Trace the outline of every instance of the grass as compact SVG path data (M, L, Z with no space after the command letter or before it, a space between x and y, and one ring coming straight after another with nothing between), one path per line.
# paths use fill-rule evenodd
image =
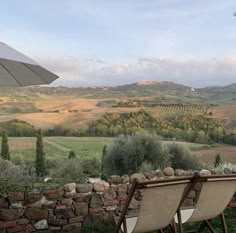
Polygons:
M236 210L235 208L233 209L228 209L225 211L226 225L227 223L228 232L232 233L236 232ZM211 223L214 228L216 231L217 232L223 232L221 225L221 222L219 218L218 217L214 219L213 219ZM185 231L190 230L196 229L198 228L200 224L198 223L192 223L190 224L185 224L184 229ZM201 232L204 233L209 233L209 230L207 229L205 229Z
M195 143L180 141L164 141L165 144L170 144L174 143L183 145L187 147L191 150L197 150L205 148L210 148L211 146L205 144Z
M106 137L44 137L44 149L48 158L59 157L66 157L71 149L79 156L94 156L100 158L102 154L102 150L104 145L108 145L112 143L112 138ZM219 153L223 161L226 162L236 163L236 153L235 146L226 145L222 144L213 145L209 146L204 144L192 143L180 141L164 141L165 144L174 143L183 144L191 150L198 152L202 155L201 158L203 162L209 163L213 163L216 154ZM20 157L27 160L34 160L35 158L36 139L32 137L9 137L9 144L11 156L12 158L16 157Z
M79 137L81 138L75 137L52 137L47 139L69 150L73 150L77 154L81 156L91 156L100 157L102 154L102 150L104 145L107 144L107 145L111 143L112 139L113 138L99 137Z
M104 233L102 232L110 233L114 232L114 228L111 224L107 223L105 224L103 224L95 226L87 226L83 228L83 232L86 233ZM227 209L225 212L226 221L228 230L229 233L233 233L236 232L236 209ZM211 221L212 225L216 231L217 232L223 232L219 218L215 218L212 222ZM192 223L190 224L184 224L184 231L198 229L200 223ZM209 230L205 228L202 232L203 233L209 233ZM156 231L152 233L158 233Z
M44 149L47 157L63 157L67 156L69 151L72 150L79 156L94 156L100 158L102 154L102 149L105 144L110 144L113 138L97 137L44 137ZM8 137L9 143L10 153L12 158L16 157L20 157L27 160L35 160L36 139L32 137Z

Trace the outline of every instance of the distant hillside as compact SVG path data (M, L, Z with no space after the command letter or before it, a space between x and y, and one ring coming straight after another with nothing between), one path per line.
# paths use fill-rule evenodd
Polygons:
M70 96L88 98L104 98L137 97L141 97L156 96L162 94L166 95L171 94L184 96L185 95L189 96L189 95L202 97L208 95L216 93L225 93L236 94L236 83L230 85L219 87L212 87L200 88L196 89L188 86L171 82L147 81L140 81L140 82L124 85L113 87L109 86L77 87L55 87L41 86L10 88L0 88L0 97L7 97L11 100L15 99L24 101L37 100L41 100L43 95L50 96L59 96L57 95L66 96Z
M200 91L216 93L226 92L229 93L236 93L236 83L235 83L228 85L224 86L220 86L208 87L199 89Z
M95 86L91 87L57 87L41 86L10 88L0 88L0 123L15 119L26 122L37 128L48 129L59 126L71 129L85 130L89 123L101 119L105 113L112 113L119 114L135 112L139 111L143 109L155 116L162 117L172 117L180 113L188 113L201 114L206 115L210 118L225 119L225 128L229 133L236 128L236 83L223 87L212 87L197 89L171 82L147 81L141 81L136 83L112 87L108 86L99 87Z

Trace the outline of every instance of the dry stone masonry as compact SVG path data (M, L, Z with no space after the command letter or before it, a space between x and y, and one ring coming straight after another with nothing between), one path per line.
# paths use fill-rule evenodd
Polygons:
M121 212L128 194L128 191L132 181L137 178L140 181L158 179L169 179L175 176L188 176L194 173L191 171L185 171L180 169L174 170L170 167L160 171L141 173L137 173L130 176L126 175L121 176L113 175L107 182L102 180L92 184L80 184L70 183L59 189L42 192L35 190L28 193L16 192L12 192L5 196L0 198L0 232L7 233L29 233L33 232L38 233L61 232L76 233L81 232L82 225L98 224L104 221L111 219L111 214L115 212ZM184 206L193 206L196 202L199 193L201 189L201 184L197 183L184 202ZM141 191L137 191L134 196L129 207L129 214L136 215L139 208L139 202L142 197ZM217 173L213 171L203 170L200 173L205 175Z

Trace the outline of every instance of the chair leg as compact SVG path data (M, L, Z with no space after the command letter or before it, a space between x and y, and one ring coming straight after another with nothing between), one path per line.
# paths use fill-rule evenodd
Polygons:
M227 232L227 227L225 217L223 212L220 216L222 227L223 229L223 233L227 233L228 231Z
M178 219L179 231L180 233L184 233L183 229L182 220L181 213L179 209L177 212Z
M208 229L209 229L211 233L217 233L213 228L209 221L207 220L205 220L206 225Z
M165 233L164 230L160 229L159 230L160 233Z
M177 228L176 223L174 218L172 221L172 223L171 227L173 232L176 233L177 233Z
M126 219L124 219L123 223L124 229L124 233L127 233L127 226Z

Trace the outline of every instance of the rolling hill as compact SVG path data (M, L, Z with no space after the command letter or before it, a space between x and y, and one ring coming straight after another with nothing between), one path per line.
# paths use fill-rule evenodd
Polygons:
M13 119L17 119L28 122L36 127L45 128L49 128L60 125L67 128L77 128L81 130L85 129L88 123L99 119L106 113L116 113L135 112L148 107L163 105L169 105L172 110L167 110L166 113L171 112L172 116L175 112L175 106L182 105L202 105L207 106L208 112L212 115L209 117L222 119L226 121L226 126L230 129L236 127L236 83L227 86L219 87L209 87L198 89L192 88L184 85L171 82L145 81L125 85L112 87L52 87L37 86L20 88L0 88L0 122L8 121Z

